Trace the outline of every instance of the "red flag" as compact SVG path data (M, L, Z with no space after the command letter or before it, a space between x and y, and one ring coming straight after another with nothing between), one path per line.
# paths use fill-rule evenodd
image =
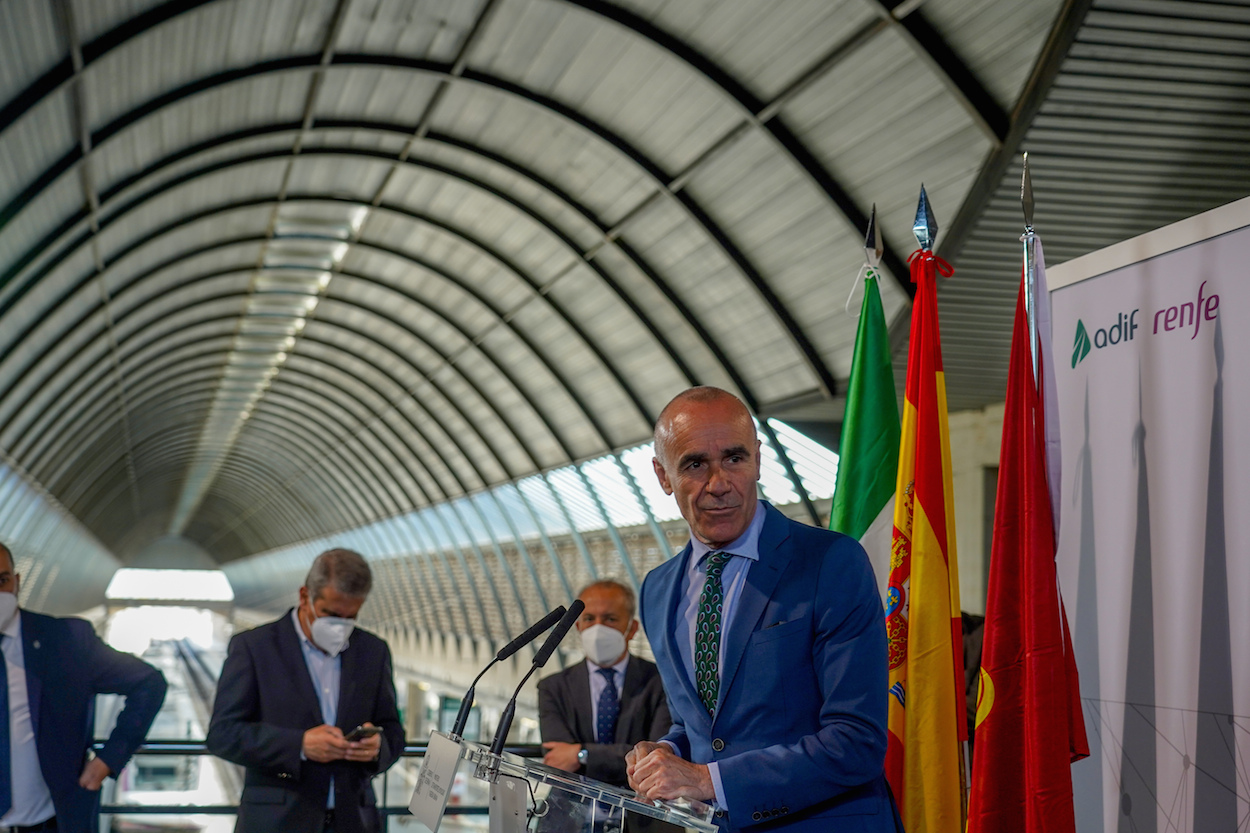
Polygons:
M1022 279L1016 314L1006 399L979 690L967 833L1070 833L1075 830L1070 763L1089 754L1080 710L1077 673L1057 582L1054 530L1046 467L1044 409L1034 378ZM1038 356L1039 371L1046 356Z

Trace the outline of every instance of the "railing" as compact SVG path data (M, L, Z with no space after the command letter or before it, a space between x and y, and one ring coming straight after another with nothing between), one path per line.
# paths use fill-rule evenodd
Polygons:
M107 804L100 807L101 814L112 815L173 815L186 814L209 815L235 815L238 811L237 805L155 805ZM135 755L154 756L212 756L204 742L151 740L144 743L136 750ZM407 805L389 805L384 802L388 793L390 770L378 776L382 780L381 791L382 800L377 810L385 817L408 814ZM487 805L451 805L446 808L446 815L486 815L489 811ZM543 753L539 745L505 746L505 752L525 758L541 758ZM427 743L410 743L405 745L401 754L401 758L424 758L427 747ZM103 748L103 742L96 742L92 748L98 752Z

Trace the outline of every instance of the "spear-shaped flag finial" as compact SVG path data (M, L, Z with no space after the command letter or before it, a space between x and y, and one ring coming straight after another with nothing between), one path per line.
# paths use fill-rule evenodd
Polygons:
M1023 156L1023 166L1021 198L1026 231L1032 231L1034 227L1034 202L1032 185L1028 162L1028 154L1026 151Z
M884 250L879 227L877 223L875 202L874 202L866 233L864 247L867 261L869 265L875 268L879 267Z
M922 183L913 231L921 250L931 251L938 231L938 224L932 213L924 186Z

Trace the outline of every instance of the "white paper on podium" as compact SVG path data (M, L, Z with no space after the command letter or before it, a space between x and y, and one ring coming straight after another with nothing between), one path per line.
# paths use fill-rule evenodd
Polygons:
M492 784L490 790L489 829L490 833L524 833L528 818L527 814L528 782L522 778L500 774Z
M426 753L408 809L416 819L433 833L437 833L449 796L456 772L461 753L460 745L446 736L436 732L431 734Z

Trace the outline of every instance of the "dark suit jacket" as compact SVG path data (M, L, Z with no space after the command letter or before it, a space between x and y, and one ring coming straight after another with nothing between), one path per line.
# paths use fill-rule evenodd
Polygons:
M718 762L729 817L716 819L722 829L736 830L759 824L759 829L829 833L902 830L883 773L887 731L887 653L883 611L874 575L864 550L850 537L793 522L765 503L766 517L759 541L759 560L751 566L724 639L724 659L715 718L709 717L686 670L672 626L685 589L689 548L649 573L640 596L642 619L657 659L673 713L674 726L667 736L683 757L699 763Z
M57 618L21 610L20 614L28 699L40 768L51 795L60 833L96 833L100 794L77 786L94 734L95 695L108 692L127 696L111 735L98 755L116 776L142 742L164 699L167 684L159 671L134 656L113 650L102 642L87 621L71 618Z
M389 649L381 638L357 628L341 656L341 684L336 723L345 733L368 721L383 728L379 758L369 763L338 761L326 764L300 759L304 732L323 723L320 707L301 649L290 611L280 619L233 637L221 672L206 746L214 755L247 767L236 827L237 833L321 833L332 777L335 790L336 829L341 833L373 833L381 828L370 778L390 767L402 752L405 736L398 716Z
M541 740L582 744L589 754L584 774L610 784L625 785L627 781L624 756L638 741L655 741L669 730L671 722L660 675L653 663L631 655L627 664L622 689L619 715L613 744L595 744L590 682L585 661L543 679L538 683Z

